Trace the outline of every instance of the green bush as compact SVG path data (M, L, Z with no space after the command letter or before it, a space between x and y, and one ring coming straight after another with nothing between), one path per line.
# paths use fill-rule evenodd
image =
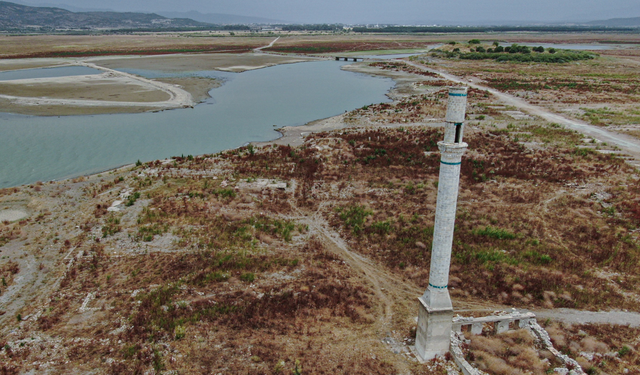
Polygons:
M246 282L253 282L255 279L255 274L250 272L246 273L245 273L240 276L240 279Z
M236 193L234 189L230 188L226 189L217 189L213 191L213 194L219 196L221 196L223 198L235 198L237 194Z
M622 357L626 355L631 352L631 349L627 346L625 345L618 351L619 357Z
M364 222L367 216L373 215L372 211L367 210L362 206L351 206L347 208L338 208L339 215L340 219L344 221L345 226L352 229L354 234L359 234L364 228Z
M136 200L140 198L141 195L140 192L136 192L131 195L130 195L124 205L128 207L134 205L136 201Z
M503 229L490 227L486 227L483 229L477 229L472 231L472 234L479 236L483 236L492 238L497 239L515 239L516 235Z

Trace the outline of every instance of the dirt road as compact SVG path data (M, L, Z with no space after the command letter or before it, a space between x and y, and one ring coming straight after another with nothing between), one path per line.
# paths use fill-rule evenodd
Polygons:
M543 310L533 311L539 319L547 319L557 320L568 323L577 324L603 324L624 325L628 325L632 327L640 327L640 313L623 311L609 311L599 312L585 311L572 309L560 308L561 309L547 310Z
M616 145L624 152L638 160L634 161L630 161L630 164L640 167L640 140L630 136L609 131L603 128L591 125L583 122L570 119L541 107L531 104L521 99L505 93L459 77L433 69L411 61L403 60L408 64L421 70L437 74L446 79L454 82L463 84L476 89L488 91L506 104L517 108L532 115L540 117L550 122L560 124L577 131L589 137L595 138L611 145Z
M279 37L278 37L275 39L269 44L268 45L257 48L256 48L252 51L259 53L263 53L262 49L270 48L281 38Z

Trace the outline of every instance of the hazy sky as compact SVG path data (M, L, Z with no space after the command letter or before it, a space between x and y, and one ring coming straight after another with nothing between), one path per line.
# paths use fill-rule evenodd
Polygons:
M481 21L540 21L544 22L593 20L620 17L640 17L640 0L437 0L255 0L61 0L23 0L27 4L67 4L78 7L89 8L107 8L118 11L143 11L147 12L196 10L202 13L223 13L277 19L291 22L312 23L426 23L442 22L467 23Z

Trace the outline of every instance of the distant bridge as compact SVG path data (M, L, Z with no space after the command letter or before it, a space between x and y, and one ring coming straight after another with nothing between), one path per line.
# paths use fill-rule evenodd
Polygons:
M356 57L342 57L336 56L335 59L337 61L354 61L352 62L364 61L364 58Z

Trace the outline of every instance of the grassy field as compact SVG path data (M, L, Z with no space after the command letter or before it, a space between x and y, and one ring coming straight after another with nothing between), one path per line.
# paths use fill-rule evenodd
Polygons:
M163 33L157 34L81 36L47 35L29 36L0 36L0 58L39 57L77 57L124 54L161 54L195 52L247 52L255 48L269 44L277 35L251 36L212 36L208 33ZM609 42L638 43L638 34L614 34L586 33L580 34L514 33L488 35L481 34L377 35L345 34L335 35L296 35L284 34L274 47L275 51L306 53L361 51L388 49L405 49L422 48L426 45L452 41L465 42L471 39L477 39L489 41L549 43L588 43Z

